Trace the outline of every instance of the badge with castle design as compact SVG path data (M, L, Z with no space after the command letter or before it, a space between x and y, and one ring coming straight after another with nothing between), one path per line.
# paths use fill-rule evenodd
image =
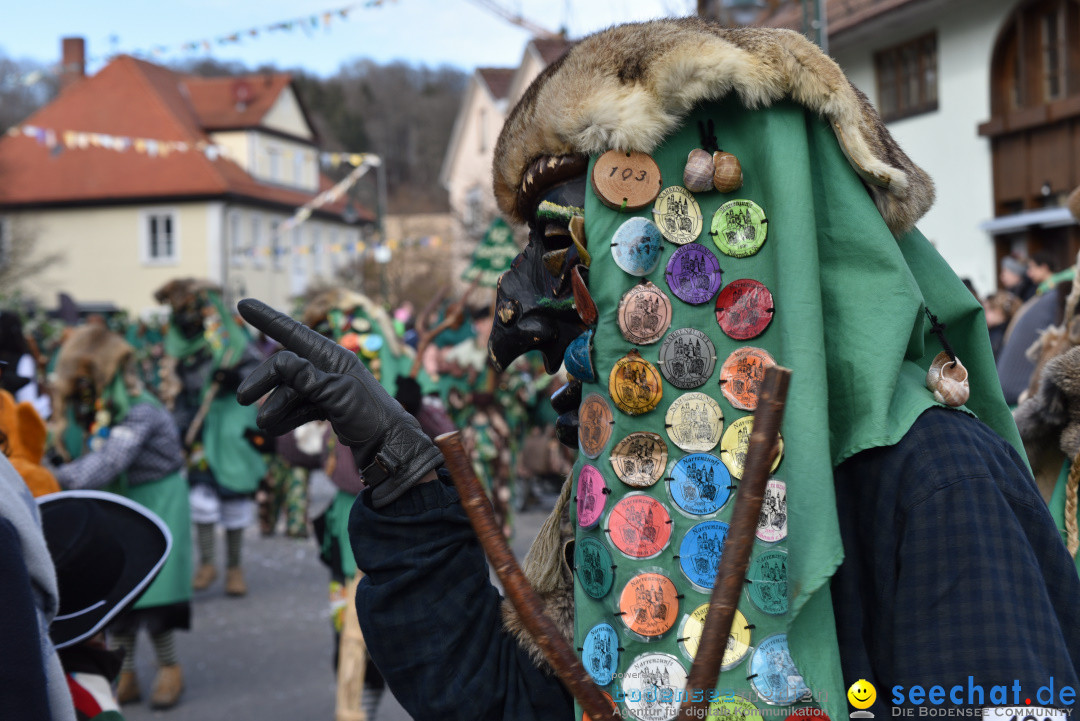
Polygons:
M579 444L582 452L587 458L594 459L598 457L610 439L613 426L613 413L609 404L599 393L591 393L582 401L579 411Z
M677 717L681 703L680 698L685 692L687 681L687 671L674 655L656 652L643 654L634 659L623 675L622 687L624 703L631 717L640 721L669 721Z
M716 245L724 254L738 258L743 258L756 254L765 242L767 234L767 220L761 207L749 200L733 200L725 203L715 212L711 225L711 234Z
M575 543L575 565L578 578L587 595L595 599L600 599L607 595L612 586L614 578L614 566L610 552L598 539L591 537L585 537Z
M724 362L721 367L719 384L724 395L734 408L750 411L756 410L760 389L767 369L776 365L775 361L767 351L753 347L743 347L732 352Z
M741 480L744 472L753 425L753 416L745 416L732 422L724 433L721 443L720 457L734 478ZM769 472L775 471L781 462L784 446L782 436L778 440L778 452Z
M653 211L654 221L665 238L672 243L679 245L689 244L696 240L701 232L703 224L702 212L698 203L692 194L683 186L671 186L661 191L654 204Z
M707 590L712 589L715 584L716 576L722 556L724 544L729 531L729 523L713 520L699 523L688 530L679 547L680 566L687 579L698 588Z
M666 442L657 434L643 431L629 434L612 449L610 459L616 474L622 482L630 486L642 488L651 486L657 482L666 470L668 455Z
M737 340L747 340L761 335L770 324L775 311L773 296L766 286L756 280L748 279L740 279L730 283L718 294L715 306L716 320L722 331L731 338Z
M645 281L630 288L621 298L617 312L618 324L623 336L627 341L639 345L647 345L657 342L667 331L670 326L672 315L671 302L659 287L649 281Z
M617 502L608 518L608 530L612 544L625 555L632 558L650 558L659 554L667 545L672 533L672 525L669 513L659 501L643 493L631 493Z
M682 246L673 253L666 266L665 279L671 291L681 300L692 305L706 304L715 297L722 284L722 274L717 257L704 246L695 243Z
M673 627L678 616L679 604L678 593L672 581L661 573L647 572L633 577L627 584L620 595L619 606L621 617L628 629L644 637L654 637L662 635Z
M716 362L716 350L712 342L705 333L695 328L685 328L673 331L667 335L660 349L658 363L664 378L675 387L685 390L699 387L705 384L712 375Z
M787 552L778 548L772 548L760 554L750 562L747 572L746 594L757 608L766 614L777 616L786 614L789 608L788 595Z
M588 632L582 646L582 662L588 672L599 686L606 686L610 684L618 665L619 651L619 641L615 630L609 623L599 623Z
M723 413L717 401L702 392L691 392L682 395L673 401L667 411L665 423L669 437L678 447L687 452L707 452L712 450L720 440L723 429Z
M683 457L673 465L668 488L673 501L683 511L692 515L708 515L719 511L729 499L731 491L731 480L729 472L719 458L707 453L695 453Z
M600 518L606 504L606 497L609 491L601 472L593 466L587 464L582 466L578 479L578 484L576 490L576 504L578 525L583 528L590 528L596 525Z
M629 415L640 415L652 410L658 405L662 397L662 387L660 375L654 366L642 357L636 349L616 361L609 375L609 393L618 409Z

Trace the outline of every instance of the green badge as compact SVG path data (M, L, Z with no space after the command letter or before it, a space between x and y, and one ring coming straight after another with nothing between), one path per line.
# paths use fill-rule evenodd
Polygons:
M767 220L761 207L749 200L732 200L720 206L713 216L710 234L718 248L727 255L739 258L751 256L759 251L766 239L767 231Z
M613 585L613 564L611 555L605 546L595 538L586 537L576 543L575 558L575 564L578 578L585 592L594 599L600 599L607 595Z

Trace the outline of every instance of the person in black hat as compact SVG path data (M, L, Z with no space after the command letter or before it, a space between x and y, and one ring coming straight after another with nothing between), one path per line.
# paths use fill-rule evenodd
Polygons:
M78 721L122 721L112 690L112 683L120 672L122 652L109 650L105 645L103 630L119 614L131 606L147 588L164 565L172 545L172 537L164 522L145 507L119 495L97 491L69 491L41 496L38 501L44 535L55 567L60 593L59 609L49 629L49 634L59 654L71 693Z
M0 597L0 702L0 717L20 721L73 721L75 717L71 699L56 651L48 636L49 625L58 613L59 595L55 571L40 525L39 513L28 488L6 457L0 455Z

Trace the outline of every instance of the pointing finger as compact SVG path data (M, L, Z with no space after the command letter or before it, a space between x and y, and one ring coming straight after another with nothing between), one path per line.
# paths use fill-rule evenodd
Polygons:
M321 367L320 360L324 358L328 360L337 354L340 347L328 339L286 315L255 299L243 299L237 305L239 313L251 325L282 344L285 348L300 356L311 360Z

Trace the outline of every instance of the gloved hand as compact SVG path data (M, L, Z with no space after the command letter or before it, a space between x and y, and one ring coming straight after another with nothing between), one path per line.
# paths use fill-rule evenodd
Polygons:
M243 379L239 371L235 368L221 368L214 372L212 380L217 383L224 390L236 390Z
M387 505L418 483L429 473L444 463L443 456L421 429L416 419L386 392L354 354L319 334L257 300L245 299L238 304L239 313L250 324L283 345L283 349L261 364L238 388L237 397L241 404L251 404L267 393L273 391L259 410L256 423L271 435L279 436L312 420L329 420L342 443L349 446L366 483L373 488L373 505L377 508Z

